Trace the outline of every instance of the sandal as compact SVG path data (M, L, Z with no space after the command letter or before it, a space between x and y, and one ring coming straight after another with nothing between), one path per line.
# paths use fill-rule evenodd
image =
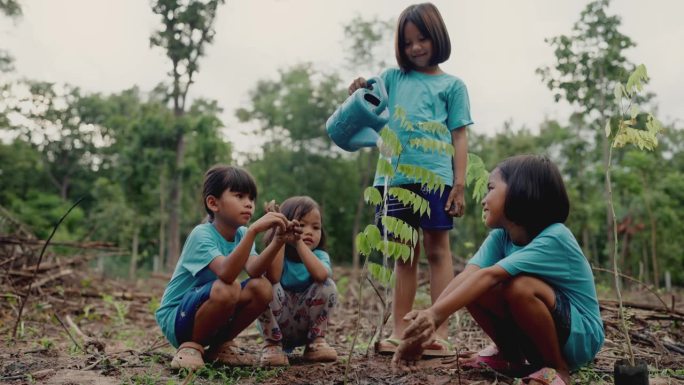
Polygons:
M451 357L457 355L453 348L453 345L445 339L437 338L430 344L425 348L423 352L423 356L428 357Z
M203 359L204 349L200 344L189 341L181 344L174 356L170 364L171 368L176 369L184 368L194 370L203 367L205 363Z
M255 365L257 361L254 355L240 348L235 341L231 340L232 341L227 341L220 345L215 347L213 345L207 352L207 359L211 361L217 361L223 364L231 366L250 366Z
M289 366L289 361L280 344L269 344L262 347L261 355L258 363L262 366Z
M391 355L395 353L398 347L401 342L401 340L393 338L387 338L376 342L374 346L376 353L383 355Z
M337 354L336 350L329 345L323 338L316 340L311 343L307 344L303 356L304 359L311 362L335 362L337 359Z
M461 368L468 369L489 369L502 374L515 377L518 376L524 376L530 373L534 370L532 366L524 362L512 362L504 358L495 345L490 345L474 355L468 358L459 360Z
M551 368L545 367L521 379L517 379L512 383L515 385L528 384L531 379L545 385L567 385L565 381L560 377L555 369Z

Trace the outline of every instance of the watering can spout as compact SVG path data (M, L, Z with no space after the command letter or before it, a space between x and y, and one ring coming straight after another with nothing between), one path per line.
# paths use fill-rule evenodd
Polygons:
M326 123L327 132L334 143L344 150L352 152L364 147L378 146L380 138L378 133L387 123L389 119L389 114L387 110L387 103L388 99L384 85L380 77L374 77L368 80L373 89L362 88L358 89L351 95L344 102L330 117Z

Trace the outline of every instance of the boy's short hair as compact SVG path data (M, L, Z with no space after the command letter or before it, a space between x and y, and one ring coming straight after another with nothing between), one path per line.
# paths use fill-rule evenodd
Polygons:
M218 198L227 190L248 194L251 200L255 201L258 193L255 181L249 172L241 168L227 165L215 165L206 172L203 187L203 201L206 211L212 221L215 214L206 206L206 200L209 195Z
M423 36L431 40L433 50L430 65L436 65L445 62L450 57L451 49L451 45L449 35L439 10L431 3L422 3L409 6L403 11L399 17L396 30L395 43L395 54L398 65L403 72L407 72L414 67L406 55L404 47L404 31L406 23L410 21L417 27Z
M526 228L534 237L545 228L554 223L565 223L569 214L569 198L560 172L556 165L545 156L531 155L520 155L506 159L497 166L507 186L504 209L505 216L511 221Z

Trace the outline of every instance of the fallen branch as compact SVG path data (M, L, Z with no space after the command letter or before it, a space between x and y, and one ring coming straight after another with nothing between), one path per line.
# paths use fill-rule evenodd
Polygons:
M65 324L63 322L56 313L53 313L54 317L56 318L67 334L74 344L74 345L78 347L82 352L87 354L86 350L78 343L69 331Z
M21 321L22 313L31 291L31 284L37 275L39 266L43 258L46 249L55 234L57 229L66 217L80 202L84 200L84 197L82 197L68 209L66 213L61 217L57 223L53 228L52 232L44 244L40 254L39 258L34 275L33 279L29 283L27 288L26 293L20 306L12 337L12 338L16 338L18 327Z
M73 274L73 270L69 269L65 269L56 273L43 278L36 282L32 285L34 289L42 287L45 284L49 282L67 275Z

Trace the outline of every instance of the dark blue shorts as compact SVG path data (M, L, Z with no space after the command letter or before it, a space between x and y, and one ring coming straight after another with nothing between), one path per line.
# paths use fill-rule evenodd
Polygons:
M419 183L396 186L412 191L429 202L430 212L430 217L426 213L421 216L419 212L414 212L411 206L407 206L401 203L396 197L388 196L387 204L388 206L388 216L400 219L416 229L420 228L428 230L451 230L453 227L453 218L445 210L446 203L452 186L446 186L441 195L439 190L429 191L426 186L422 187ZM375 222L382 232L382 226L380 220L383 214L382 206L376 206ZM382 195L384 188L383 186L376 186Z
M566 295L557 290L554 289L555 295L555 307L551 314L555 324L559 343L561 348L565 345L569 336L571 324L570 307L569 301Z
M191 340L194 326L194 322L196 314L201 305L209 299L212 287L216 280L212 280L200 286L194 287L187 292L183 297L180 305L177 310L175 321L175 334L177 342L180 344ZM250 278L248 278L241 282L241 288L244 288Z

